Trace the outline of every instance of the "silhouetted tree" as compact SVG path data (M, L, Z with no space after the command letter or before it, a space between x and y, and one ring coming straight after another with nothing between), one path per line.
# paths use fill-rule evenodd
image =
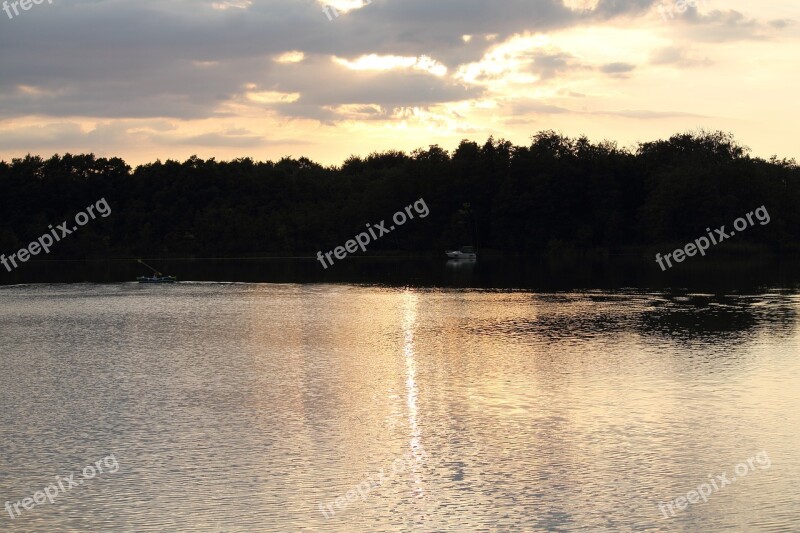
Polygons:
M112 208L112 216L94 221L53 249L51 257L128 257L140 255L211 256L244 256L268 253L307 253L340 245L370 224L391 218L394 212L422 197L430 208L430 216L406 225L370 246L370 251L436 252L478 240L481 248L513 253L532 253L560 247L618 249L691 240L764 204L771 214L771 225L737 234L737 242L768 246L777 250L798 249L800 174L795 160L755 158L729 134L721 132L684 133L626 150L609 141L593 143L584 137L570 138L549 130L534 134L528 146L516 146L505 140L488 139L483 145L464 139L452 154L435 145L408 153L393 151L348 157L340 167L324 167L304 157L261 162L246 157L224 162L192 156L185 161L157 161L132 169L120 158L98 158L91 154L53 156L46 160L33 154L0 164L0 252L12 253L48 230L104 196Z

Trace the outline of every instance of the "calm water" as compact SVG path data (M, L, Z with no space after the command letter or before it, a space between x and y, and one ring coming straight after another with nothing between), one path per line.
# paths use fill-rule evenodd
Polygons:
M113 454L119 471L100 474L13 519L0 509L0 531L516 531L800 531L800 373L799 294L781 290L727 296L646 291L541 292L416 289L344 285L184 284L159 287L123 283L0 287L0 503L21 501L62 478ZM667 518L658 507L721 475L737 479Z
M581 289L615 289L631 287L644 287L660 290L672 288L689 288L696 292L745 290L758 293L771 288L800 288L800 258L763 256L731 257L709 257L663 272L651 257L634 255L605 258L488 258L473 263L439 258L394 258L352 257L326 270L314 259L232 259L148 260L164 272L175 276L182 281L215 281L261 283L342 283L393 286L526 289L541 292ZM107 261L32 261L9 273L0 267L0 285L51 283L117 283L133 281L138 276L152 274L133 260Z

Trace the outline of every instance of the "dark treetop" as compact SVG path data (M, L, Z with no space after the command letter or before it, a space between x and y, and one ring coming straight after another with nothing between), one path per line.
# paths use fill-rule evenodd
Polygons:
M396 211L422 197L430 208L429 217L409 223L370 246L370 252L438 253L455 246L477 244L481 250L527 254L564 249L617 251L685 243L705 234L705 227L716 228L765 205L772 219L768 226L757 225L737 236L731 250L758 246L776 251L796 250L800 241L800 171L793 160L754 158L727 133L688 133L622 150L613 142L590 143L586 138L571 139L549 131L536 134L527 147L490 139L483 145L464 140L452 154L435 145L409 153L393 151L349 158L339 167L324 167L305 158L258 162L246 157L227 162L191 158L182 163L170 160L131 168L120 158L97 158L93 155L56 155L46 160L32 155L0 164L0 252L12 253L48 231L48 225L73 220L74 215L104 196L112 210L111 216L94 220L55 246L48 258L168 257L228 257L279 254L305 255L334 247L364 230L365 224L389 220Z

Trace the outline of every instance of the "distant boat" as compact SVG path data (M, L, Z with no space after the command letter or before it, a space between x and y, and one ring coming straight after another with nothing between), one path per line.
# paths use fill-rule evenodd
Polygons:
M474 260L477 258L477 254L473 246L465 246L456 251L446 251L445 253L449 258L454 259L459 259Z
M159 276L155 275L151 277L143 276L137 278L138 283L174 283L178 280L173 276Z
M153 275L149 277L147 276L141 276L136 278L139 283L149 283L153 284L170 283L174 283L177 281L175 276L168 276L163 274L144 262L140 258L138 262L153 271Z

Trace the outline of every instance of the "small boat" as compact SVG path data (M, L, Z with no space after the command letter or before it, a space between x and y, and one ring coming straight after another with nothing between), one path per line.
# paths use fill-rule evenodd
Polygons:
M159 276L153 275L155 276L149 277L145 276L137 277L137 281L140 283L174 283L177 281L175 276Z
M446 251L445 253L449 258L454 259L459 259L474 260L478 257L474 247L469 246L465 246L456 251Z
M136 278L139 283L149 283L153 284L170 283L174 283L177 281L176 277L172 276L165 275L155 269L149 265L145 263L140 259L137 262L148 268L153 272L153 276L140 276Z

